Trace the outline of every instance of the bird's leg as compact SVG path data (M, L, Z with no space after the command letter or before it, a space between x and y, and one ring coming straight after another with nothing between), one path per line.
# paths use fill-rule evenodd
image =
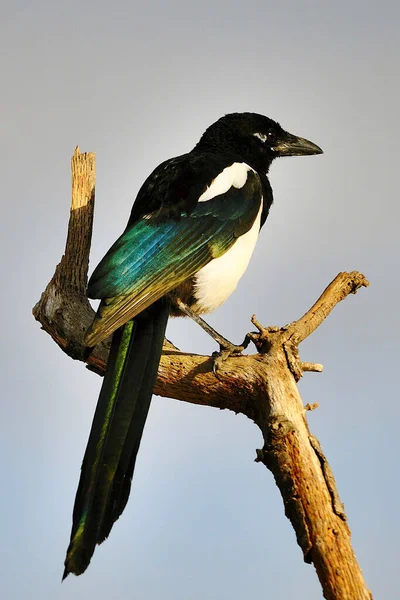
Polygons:
M231 356L240 355L246 347L250 344L250 339L247 334L241 345L235 345L221 335L185 303L179 298L175 298L174 301L179 309L193 320L209 335L220 345L220 351L213 353L214 362L213 363L213 370L216 375L219 368L225 360Z

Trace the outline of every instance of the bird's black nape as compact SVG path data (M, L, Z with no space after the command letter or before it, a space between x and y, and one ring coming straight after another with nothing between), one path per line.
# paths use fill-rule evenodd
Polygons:
M255 113L233 113L223 116L206 130L195 149L203 149L210 152L224 152L233 156L239 156L258 172L267 173L272 162L277 157L286 156L319 154L323 152L320 147L306 139L295 136L284 130L279 123L265 116Z

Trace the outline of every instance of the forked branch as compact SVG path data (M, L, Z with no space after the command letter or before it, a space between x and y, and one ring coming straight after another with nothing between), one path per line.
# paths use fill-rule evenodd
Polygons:
M252 321L258 332L250 334L258 350L256 355L233 357L226 362L217 379L213 373L211 357L183 353L166 340L154 393L192 403L222 408L245 414L259 426L264 438L264 447L257 451L257 459L270 469L281 492L287 517L291 520L305 561L314 564L323 589L324 597L329 600L369 600L373 597L367 589L351 545L350 533L331 469L318 441L309 431L305 414L316 406L303 405L296 383L305 371L322 371L322 365L300 361L297 346L318 327L338 302L369 283L362 274L355 271L339 273L307 313L298 320L284 327L263 327L254 316ZM72 159L73 196L65 254L33 311L35 317L68 356L82 361L86 360L83 337L95 314L85 295L92 230L95 184L95 159L92 153L82 154L77 147ZM103 374L110 344L103 343L96 347L87 360L88 368Z

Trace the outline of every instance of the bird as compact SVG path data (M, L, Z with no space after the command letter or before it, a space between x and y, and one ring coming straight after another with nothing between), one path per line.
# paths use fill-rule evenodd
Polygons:
M271 163L278 157L322 154L322 149L313 142L286 132L278 122L260 114L244 112L226 114L209 126L191 151L161 163L147 178L137 194L126 228L95 269L88 283L87 296L101 301L93 322L85 334L85 342L89 353L100 342L112 335L109 357L82 465L74 506L70 542L67 550L63 580L70 573L80 575L87 569L96 546L108 537L115 521L120 517L128 501L135 464L157 374L167 322L170 316L190 316L216 339L225 355L241 351L244 347L231 344L208 325L200 315L212 312L231 295L248 265L260 231L268 216L273 200L273 192L268 176Z

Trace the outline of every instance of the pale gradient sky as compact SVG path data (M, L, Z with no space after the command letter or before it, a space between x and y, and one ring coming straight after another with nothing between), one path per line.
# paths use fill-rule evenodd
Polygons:
M313 567L304 564L271 474L253 460L262 438L255 426L244 417L156 397L153 402L139 457L129 505L106 543L97 549L87 573L60 582L79 470L101 379L66 357L36 324L30 314L63 251L70 200L70 157L76 145L97 155L97 201L91 265L95 265L124 227L138 187L159 162L189 150L209 124L228 111L255 111L271 116L293 133L307 137L324 148L324 156L278 160L269 173L276 199L248 270L233 297L208 320L230 339L238 342L249 328L252 312L265 324L278 325L295 319L307 309L338 271L358 269L365 273L372 285L338 306L326 322L302 347L302 359L324 363L324 374L307 374L299 385L305 403L319 401L319 409L308 416L310 426L331 462L353 534L354 548L375 598L399 598L398 450L399 223L398 161L399 155L399 2L229 1L65 2L22 0L2 6L0 26L1 106L2 300L2 410L0 444L2 463L2 514L0 598L7 600L123 599L150 600L239 600L256 598L315 600L323 598ZM172 322L167 335L182 349L210 354L216 347L194 324L183 320Z

